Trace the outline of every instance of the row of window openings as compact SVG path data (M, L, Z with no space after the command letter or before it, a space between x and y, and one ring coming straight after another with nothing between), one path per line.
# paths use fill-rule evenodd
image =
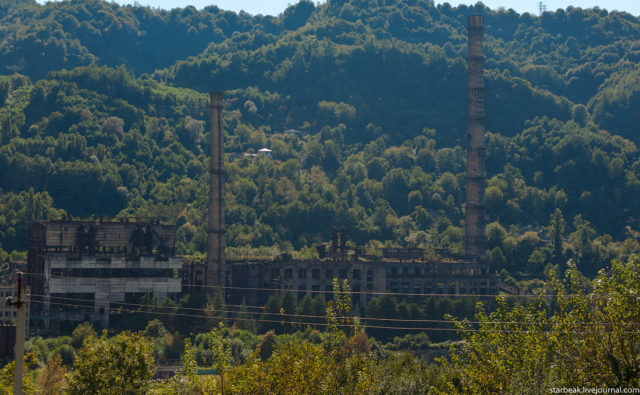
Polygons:
M299 285L297 291L303 293L307 292L307 289L306 285ZM360 292L360 285L358 284L354 284L352 288L352 292L356 293ZM319 292L320 290L320 286L318 285L312 285L311 288L311 292ZM328 284L325 288L326 293L327 292L332 292L333 290L332 286ZM285 287L285 289L292 289L289 287Z
M314 279L319 280L321 276L321 272L320 269L311 269L311 278ZM344 279L348 278L348 273L347 269L342 269L337 271L338 277L340 279ZM293 279L293 269L289 268L284 270L284 279ZM298 269L298 279L307 279L307 269ZM361 279L361 273L359 269L354 269L351 273L351 279ZM325 272L325 279L330 280L334 279L334 270L328 269ZM367 274L367 281L373 281L373 271L368 269Z
M439 295L443 294L454 295L467 295L467 288L459 288L456 292L456 288L435 288L437 289L427 288L422 289L420 288L414 288L412 293L417 294L427 295L434 294ZM487 288L471 288L469 292L471 295L479 294L483 295L487 293ZM409 293L409 287L399 289L390 287L388 291L392 293ZM480 291L478 294L478 290Z
M204 277L204 271L200 270L198 270L193 277L195 280L193 282L197 284L202 282ZM184 283L188 283L191 276L191 274L187 271L183 271L182 274L182 279Z
M196 271L194 276L192 277L192 275L189 271L183 270L182 273L182 279L183 283L188 284L189 284L190 277L191 278L193 278L193 283L195 285L199 284L203 284L205 272L201 270ZM227 281L229 280L230 272L231 271L225 271L225 273ZM227 286L229 285L228 283ZM196 288L199 289L201 288Z
M160 268L51 268L51 276L70 277L82 277L93 278L97 277L102 278L120 278L125 277L129 278L150 277L161 277L172 278L177 277L177 270L169 268L162 269Z
M95 309L96 305L95 293L51 293L50 298L51 308L60 311L77 311L91 309ZM151 297L158 296L151 289L144 292L126 292L124 295L125 308L127 303L141 303L145 297ZM180 293L166 293L166 297L170 299L176 300L180 297ZM119 302L109 301L112 308L119 306ZM68 303L70 300L74 300L73 304Z
M419 268L414 268L413 274L419 276L423 274L447 274L451 275L462 274L474 275L480 273L482 270L470 269L461 271L457 270L456 271L450 270L449 271L432 269L433 270L423 270ZM293 279L293 269L284 269L284 279ZM343 279L348 278L348 272L346 269L338 270L338 278ZM361 277L360 269L354 269L351 274L351 279L360 279ZM311 278L320 280L320 269L313 269L311 272ZM298 269L298 279L307 279L306 269ZM325 278L329 280L334 279L334 271L327 268ZM367 281L373 281L373 270L367 270ZM390 275L398 275L398 268L394 267L390 267ZM409 268L405 267L401 270L401 275L409 275Z
M413 283L413 293L418 294L442 294L446 292L448 294L466 294L467 289L464 285L456 289L455 285L451 284L446 287L442 284L438 284L434 289L429 286L424 287L418 282ZM391 282L388 287L389 292L398 292L409 293L410 288L408 283L403 283L400 288L395 282ZM472 283L468 285L478 285L481 287L471 287L469 291L472 294L476 294L479 289L480 294L486 294L487 291L486 284L478 283Z
M111 254L116 253L116 254L123 253L129 253L136 252L136 247L118 246L95 246L95 252L99 252ZM56 252L77 251L81 251L79 247L75 246L52 246L45 249L49 252ZM73 258L69 260L74 260Z
M478 269L465 269L451 270L439 269L433 268L430 270L425 269L424 271L420 268L414 268L413 274L419 276L423 274L445 274L452 275L467 274L472 276L484 272ZM398 275L398 267L390 267L390 275ZM409 275L409 268L405 267L401 269L401 275Z

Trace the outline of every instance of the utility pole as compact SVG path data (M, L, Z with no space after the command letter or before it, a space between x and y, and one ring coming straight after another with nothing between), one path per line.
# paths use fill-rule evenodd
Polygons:
M547 11L547 8L545 4L541 1L538 3L539 15L542 16L543 14L543 13Z
M24 355L25 325L26 311L25 313L26 304L24 300L24 295L22 281L23 274L19 272L17 275L17 301L7 303L17 307L16 330L15 357L14 386L13 394L18 395L23 395Z

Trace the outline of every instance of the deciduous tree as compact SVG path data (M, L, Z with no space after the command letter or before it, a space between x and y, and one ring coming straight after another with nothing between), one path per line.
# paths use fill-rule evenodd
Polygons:
M123 332L109 339L105 331L100 337L91 336L85 339L83 347L79 350L74 363L74 370L71 374L68 383L68 394L142 394L149 385L149 381L155 372L155 363L152 343L140 334L128 332Z

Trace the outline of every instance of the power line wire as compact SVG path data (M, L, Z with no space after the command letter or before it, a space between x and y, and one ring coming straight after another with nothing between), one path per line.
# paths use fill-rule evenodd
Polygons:
M274 312L244 312L236 310L212 310L216 313L249 314L258 314L274 316L281 316L317 319L326 319L326 315L315 315ZM362 321L412 322L454 324L457 322L449 320L427 319L407 319L376 317L358 317ZM474 321L464 320L460 323L467 324L474 324L481 325L485 324L500 325L556 325L559 323L551 322L503 321ZM112 302L117 306L129 306L147 308L157 308L185 310L207 313L207 308L199 308L172 306L155 305L139 303L119 302ZM640 322L635 323L633 322L565 322L564 325L582 325L586 326L601 325L617 325L640 326ZM61 299L79 302L107 302L112 303L106 299L102 300L61 297L52 297L55 299ZM130 310L133 311L152 314L164 312L139 310ZM341 316L335 319L349 319L354 318ZM87 308L93 306L85 305L75 305ZM47 302L53 304L60 304L61 302ZM45 301L36 301L39 303L48 303ZM211 318L213 316L207 315L203 317ZM251 306L255 308L265 308L257 306Z
M591 295L569 294L523 294L517 295L502 293L504 294L467 294L445 293L416 293L394 292L362 291L356 291L350 290L349 293L358 295L361 294L381 296L409 296L432 297L447 297L451 298L464 297L487 298L507 297L514 298L553 298L592 297ZM227 286L214 286L187 284L181 284L181 286L190 287L221 289L232 289L252 291L268 291L275 292L290 291L296 293L302 292L306 293L325 294L333 294L333 290L297 290L285 288L249 287ZM49 276L55 278L94 280L103 280L105 278L72 276L53 275ZM617 296L636 297L640 297L640 295L634 294L616 294ZM34 276L45 276L44 274L36 273L23 272L23 274ZM121 279L127 277L117 277ZM606 294L601 295L606 297Z
M434 331L476 332L479 333L526 333L549 334L583 334L594 333L589 331L562 331L540 330L506 330L494 329L490 330L484 329L460 328L445 328L423 327L400 327L369 325L361 325L366 328L377 329L397 330ZM235 318L235 320L242 321L265 322L295 325L322 326L331 326L332 324L326 323L306 322L279 320ZM221 317L214 317L202 315L161 312L151 312L132 310L119 310L131 313L156 314L197 318L202 318L216 320L225 318ZM633 331L598 331L598 333L605 334L640 334L635 330ZM84 305L79 305L63 303L51 302L51 304L73 307L87 307ZM360 325L349 323L339 323L338 326L349 327L355 327ZM41 301L33 301L36 303L46 303Z

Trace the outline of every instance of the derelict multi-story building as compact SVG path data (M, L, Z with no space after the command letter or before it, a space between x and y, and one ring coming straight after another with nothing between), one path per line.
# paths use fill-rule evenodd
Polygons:
M348 279L351 289L353 302L364 306L371 298L390 293L413 297L425 297L431 295L488 295L497 294L501 281L495 276L489 275L488 264L457 256L431 258L420 256L405 260L395 256L385 258L371 259L325 260L239 261L229 261L231 286L228 293L232 302L239 303L244 297L249 305L263 305L269 295L276 290L292 290L300 298L309 293L313 296L318 294L331 295L333 278L340 280Z
M371 298L385 294L395 294L418 298L433 295L493 295L498 293L502 285L498 278L490 273L489 265L472 255L452 253L445 250L436 250L435 255L428 256L422 248L382 248L382 256L360 256L354 252L341 253L338 246L324 258L303 260L293 259L228 261L227 283L231 284L227 292L230 302L239 303L244 297L249 305L262 305L273 291L291 290L300 298L309 293L313 296L318 294L331 295L334 277L340 281L347 279L350 285L353 302L364 306Z
M4 302L10 298L17 300L17 287L14 285L0 285L0 325L15 325L15 321L17 316L17 307L14 305L10 305ZM28 335L29 327L28 323L29 319L30 301L30 291L28 287L26 287L24 297L26 308L27 325L25 325L26 335Z
M109 221L98 219L90 221L69 220L34 222L30 224L27 279L31 289L32 319L37 326L43 328L55 327L59 325L73 327L79 322L86 321L100 322L105 329L109 326L110 311L120 307L126 310L137 310L136 304L147 294L160 300L167 298L178 298L181 294L181 280L178 275L183 261L174 255L175 226L162 225L155 221L123 219Z

